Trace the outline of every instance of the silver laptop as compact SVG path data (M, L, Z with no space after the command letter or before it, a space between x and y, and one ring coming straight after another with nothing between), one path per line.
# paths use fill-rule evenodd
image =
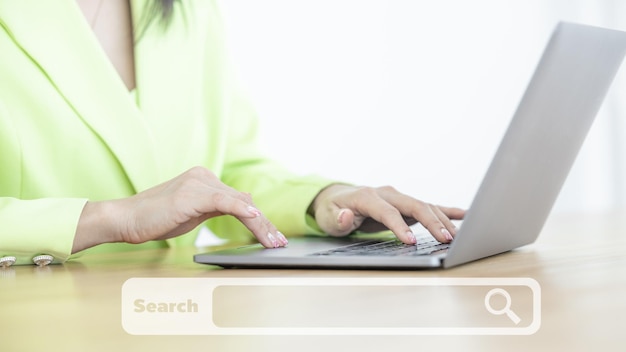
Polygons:
M265 249L258 244L194 255L195 262L226 267L409 269L451 267L508 251L535 242L547 218L583 142L626 53L626 32L562 22L556 26L533 76L461 226L452 244L440 244L429 236L425 239L418 239L418 245L404 245L392 236L353 236L342 238L311 236L291 238L288 247L276 249Z

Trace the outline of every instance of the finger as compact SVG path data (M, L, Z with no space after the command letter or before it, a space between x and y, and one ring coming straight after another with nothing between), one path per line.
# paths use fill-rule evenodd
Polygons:
M357 219L354 213L351 209L337 206L335 203L330 202L317 210L316 215L316 220L321 229L328 234L332 236L344 236L354 231L360 224L361 219Z
M455 219L464 217L464 211L458 208L438 207L421 201L401 193L390 187L383 187L379 189L381 197L397 208L403 215L410 216L414 218L422 224L438 241L446 243L452 241L453 236L456 232L456 228L450 220L449 216Z
M439 219L448 231L452 238L456 235L456 227L449 218L438 206L432 205L431 204L431 209L432 209L434 213Z
M446 224L444 224L443 219L448 220L447 216L441 211L435 211L434 206L401 193L390 187L383 187L378 190L382 198L393 206L403 215L412 217L422 224L438 241L445 243L450 242L453 238Z
M255 207L250 194L237 191L224 184L220 183L214 186L219 190L216 194L224 196L225 203L229 200L233 200L233 202L240 202L246 205L247 215L244 212L242 217L238 213L230 212L226 213L237 217L252 233L263 246L267 248L275 248L282 247L288 244L286 237ZM219 200L214 199L215 203L220 205L219 210L223 212L226 207L222 208Z
M196 204L194 208L198 213L213 215L231 215L241 219L246 218L254 218L262 216L262 213L253 205L245 200L245 197L241 197L238 192L225 191L223 190L207 189L209 190L200 191L196 197L190 198L196 200ZM184 201L191 201L187 197Z
M246 226L265 248L275 248L285 246L288 242L284 235L278 231L274 225L254 206L250 194L239 192L223 184L216 184L203 187L203 191L196 198L205 200L198 206L197 211L209 217L221 215L231 215L235 217Z
M253 207L255 207L250 193L240 192L222 182L214 173L207 169L202 167L195 167L176 178L179 182L183 182L187 189L193 193L202 188L205 192L216 193L211 197L221 197L221 193L238 199Z
M355 223L355 215L353 211L347 208L344 208L339 210L336 217L336 225L338 234L342 235L346 235L352 232L357 228L359 224Z
M371 218L381 223L390 230L403 242L407 244L415 244L416 242L415 236L410 228L404 220L399 210L380 197L376 192L369 192L362 196L356 201L353 208L359 213L363 215Z
M440 242L445 243L449 243L453 238L450 232L436 213L433 206L429 204L418 201L415 207L415 211L413 215L431 234L436 239Z
M466 211L463 209L452 207L437 206L446 216L447 217L452 220L461 220L465 217Z
M288 241L282 233L276 229L276 228L268 219L263 216L253 219L240 219L242 223L246 226L263 246L267 248L275 248L287 246Z

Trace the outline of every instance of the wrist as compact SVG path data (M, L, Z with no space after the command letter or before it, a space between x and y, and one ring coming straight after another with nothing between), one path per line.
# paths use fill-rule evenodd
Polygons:
M115 228L114 202L108 201L103 201L99 202L87 202L84 207L78 222L72 250L72 254L101 244L107 243L120 242L119 232Z

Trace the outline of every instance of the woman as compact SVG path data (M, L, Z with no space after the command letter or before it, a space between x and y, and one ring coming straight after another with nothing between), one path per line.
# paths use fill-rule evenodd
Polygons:
M403 243L415 243L415 238L404 218L420 221L440 242L451 242L456 230L450 220L464 217L461 209L433 206L397 192L392 188L353 187L316 176L294 176L258 151L256 114L235 82L226 54L219 12L214 1L128 0L0 1L0 176L0 258L1 265L64 262L72 253L162 247L193 244L202 223L221 236L240 239L251 233L268 249L288 244L284 234L321 233L340 236L357 231L392 230Z

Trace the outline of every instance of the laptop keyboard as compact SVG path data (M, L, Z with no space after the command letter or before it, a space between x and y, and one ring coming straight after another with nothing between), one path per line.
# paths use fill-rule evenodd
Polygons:
M448 249L450 244L437 242L433 237L426 240L420 240L417 245L407 245L396 239L382 241L376 240L361 242L355 244L322 251L310 254L317 256L416 256L427 255L437 251Z

